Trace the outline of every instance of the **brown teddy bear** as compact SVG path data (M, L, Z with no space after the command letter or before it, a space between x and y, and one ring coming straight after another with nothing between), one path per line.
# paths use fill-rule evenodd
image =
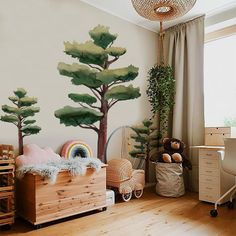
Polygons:
M192 168L192 166L190 162L183 154L184 148L185 148L185 144L181 141L179 139L171 138L164 138L163 141L164 150L159 152L157 156L157 160L158 162L173 163L183 163L183 167L187 168L191 170Z

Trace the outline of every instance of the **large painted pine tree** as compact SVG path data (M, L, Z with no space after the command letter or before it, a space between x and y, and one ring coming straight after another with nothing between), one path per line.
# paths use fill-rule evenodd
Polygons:
M117 34L111 34L108 27L99 25L89 32L91 40L84 43L72 42L65 42L65 53L74 58L78 59L80 63L67 64L62 62L58 63L58 69L61 75L69 77L74 85L87 87L91 94L71 93L67 96L79 105L78 107L66 106L59 110L55 111L55 116L61 120L59 121L67 126L78 126L85 129L89 129L94 131L98 134L97 152L98 158L104 161L104 152L107 139L108 112L117 102L134 99L141 96L139 88L135 88L131 85L120 85L133 80L138 76L138 68L132 65L126 67L114 69L110 69L110 66L117 61L120 57L126 53L126 49L121 47L114 47L113 45L117 37Z

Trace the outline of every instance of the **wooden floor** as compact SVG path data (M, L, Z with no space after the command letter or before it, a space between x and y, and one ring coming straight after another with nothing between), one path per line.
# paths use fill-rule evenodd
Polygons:
M197 194L189 193L183 197L175 199L161 197L147 189L144 195L141 199L134 199L127 203L119 201L115 206L111 207L106 211L80 217L76 217L48 225L38 230L34 230L30 225L19 219L10 231L0 232L1 236L7 235L18 236L24 235L25 236L97 236L101 235L116 236L145 236L172 235L176 236L181 235L195 235L199 236L208 235L236 235L236 209L230 210L225 206L219 207L219 215L216 219L209 216L209 211L214 206L206 203L199 202L197 198Z

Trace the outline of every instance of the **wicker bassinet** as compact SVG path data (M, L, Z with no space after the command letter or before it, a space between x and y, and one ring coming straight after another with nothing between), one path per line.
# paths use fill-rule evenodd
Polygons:
M128 200L131 198L133 190L136 198L138 198L142 195L145 184L145 177L144 170L133 170L132 165L130 161L126 159L113 159L108 162L107 173L107 185L110 187L117 188L119 193L122 194L123 200L127 201L127 199L123 197L124 195L129 196Z

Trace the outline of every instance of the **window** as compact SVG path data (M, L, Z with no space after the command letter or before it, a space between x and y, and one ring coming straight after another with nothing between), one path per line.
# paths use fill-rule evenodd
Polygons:
M226 37L222 37L222 30L220 34L212 34L215 37L205 37L211 40L205 43L205 70L204 90L205 102L205 126L236 126L236 34L230 34Z

